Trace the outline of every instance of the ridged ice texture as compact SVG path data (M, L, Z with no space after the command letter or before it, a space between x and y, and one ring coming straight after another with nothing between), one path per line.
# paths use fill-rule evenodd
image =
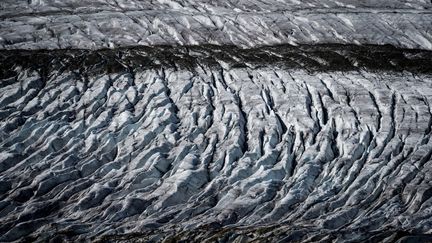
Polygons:
M192 230L201 227L280 225L284 229L279 236L299 227L288 239L305 240L314 236L328 236L336 231L339 240L363 240L378 232L397 230L419 233L432 233L431 141L431 123L432 77L426 74L357 71L309 73L305 71L274 67L218 69L198 66L193 69L164 68L89 76L80 76L73 72L53 73L42 79L36 71L20 70L16 80L2 80L0 91L1 140L0 167L0 241L12 241L31 236L48 239L57 234L74 240L130 233L155 231ZM262 235L266 241L279 234ZM155 239L169 235L158 232Z
M32 0L26 1L2 0L0 4L0 49L44 49L75 48L96 49L107 47L146 45L193 45L206 44L235 45L245 47L279 44L311 44L324 43L357 44L389 44L400 47L432 50L432 2L424 0L382 1L331 0L321 1L316 0L306 1L289 0L285 1L276 0L264 1L255 0L233 1L219 0L215 1L167 0L148 1L128 0L68 1L50 0Z

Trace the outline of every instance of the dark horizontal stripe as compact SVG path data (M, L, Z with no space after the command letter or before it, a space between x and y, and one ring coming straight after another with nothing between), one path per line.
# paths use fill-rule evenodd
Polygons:
M119 242L142 241L150 241L160 235L166 235L169 242L176 242L182 239L187 239L193 242L198 242L210 239L222 239L234 236L239 237L243 236L251 241L263 242L301 242L301 239L308 238L310 242L317 242L324 238L331 239L351 239L353 233L348 230L344 230L332 232L320 232L315 229L297 227L288 225L276 225L278 226L256 227L228 227L216 229L203 227L198 229L167 233L156 230L143 233L116 235L107 235L94 240L96 242ZM417 234L405 231L389 229L388 231L376 232L370 233L368 238L364 242L432 242L432 234ZM67 239L67 235L58 235L63 239Z
M91 50L72 49L58 50L0 50L0 78L4 79L18 75L13 69L18 66L28 69L34 69L42 73L49 73L54 70L83 72L88 75L100 73L110 73L124 70L153 68L162 67L191 68L199 65L218 66L224 63L234 67L260 67L269 65L295 69L305 69L313 71L325 70L330 71L345 71L365 69L369 71L391 71L398 72L407 71L415 73L432 73L432 51L409 49L401 49L391 46L365 45L318 44L320 45L305 45L295 46L287 45L267 46L250 49L244 49L234 46L201 45L197 46L144 46L113 49Z

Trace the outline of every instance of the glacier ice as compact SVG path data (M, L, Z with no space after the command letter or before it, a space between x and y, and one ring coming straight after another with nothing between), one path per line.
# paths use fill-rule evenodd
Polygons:
M331 0L271 0L267 1L171 0L140 1L136 0L33 0L25 1L1 0L0 5L0 242L251 242L432 242L432 188L431 184L432 152L432 113L430 104L432 97L432 19L431 2L424 0L379 1Z
M403 232L419 235L430 233L431 217L431 191L429 183L432 150L431 127L432 72L429 66L432 56L429 51L403 50L393 47L300 46L280 46L247 50L214 46L188 47L162 47L93 51L80 50L60 51L3 51L1 62L14 64L2 68L1 96L0 217L0 241L64 239L79 240L121 241L132 238L156 241L162 237L195 241L219 239L223 241L263 239L312 241L337 239L341 241L356 240L393 239Z

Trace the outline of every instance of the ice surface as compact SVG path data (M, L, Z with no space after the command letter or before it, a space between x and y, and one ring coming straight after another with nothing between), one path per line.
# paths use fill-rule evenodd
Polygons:
M204 0L200 1L184 0L0 0L0 242L78 242L85 241L108 242L279 242L378 242L432 241L432 139L432 31L432 2L424 0L306 0Z
M251 0L247 1L199 1L179 0L139 1L135 0L61 1L56 0L16 1L7 0L1 2L0 15L0 47L8 49L47 49L75 48L94 49L141 45L188 45L211 44L227 45L232 44L244 47L249 47L278 44L315 44L319 43L364 44L387 44L407 48L432 49L432 35L430 29L432 25L431 3L427 1L356 1L352 0L334 1L280 1L276 0L266 1Z
M175 237L190 241L226 237L227 241L261 239L281 240L286 237L307 241L334 239L340 240L395 239L401 231L419 234L429 233L432 222L430 184L432 144L431 135L431 120L432 79L430 65L431 53L394 50L392 56L400 56L398 66L387 66L383 60L381 69L372 69L375 64L361 63L362 55L349 54L347 47L332 46L327 55L319 58L305 47L296 51L309 54L310 59L301 59L292 48L290 55L281 48L266 61L252 61L272 49L242 51L231 49L233 56L221 65L206 60L208 56L216 58L220 50L207 48L207 55L200 54L201 48L192 48L170 64L127 67L127 56L133 56L133 50L113 51L117 58L108 56L109 51L99 52L99 59L86 52L59 52L47 60L40 57L54 54L13 52L10 58L16 58L15 74L2 73L0 108L1 112L0 199L0 241L59 239L82 240L120 241L132 238L146 240ZM327 64L343 52L358 65ZM106 58L125 64L119 69L92 64L87 61L101 62ZM276 53L304 64L303 68L277 61ZM423 59L414 68L403 62L403 56L410 57L412 63ZM147 51L137 49L136 53L149 57ZM379 61L383 53L369 58ZM31 55L18 62L20 55ZM42 72L39 67L51 67ZM60 63L70 63L59 68Z

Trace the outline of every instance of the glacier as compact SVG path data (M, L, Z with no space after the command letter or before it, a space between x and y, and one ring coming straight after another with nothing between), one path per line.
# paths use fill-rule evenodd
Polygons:
M330 43L351 44L388 44L405 48L432 49L432 14L430 1L421 0L385 1L363 1L345 0L341 1L329 0L325 1L309 0L305 2L294 0L282 1L278 0L264 1L255 0L225 1L160 0L156 1L121 0L76 1L40 0L23 1L3 0L0 4L0 49L63 49L68 48L91 49L110 48L140 45L197 45L204 44L227 45L236 45L244 48L280 44L326 44Z
M0 3L0 242L364 242L432 242L432 107L432 20L431 1L381 1L328 0L322 1L270 0L219 1L163 0L152 1L122 0L75 1L41 0L20 1L4 0Z

